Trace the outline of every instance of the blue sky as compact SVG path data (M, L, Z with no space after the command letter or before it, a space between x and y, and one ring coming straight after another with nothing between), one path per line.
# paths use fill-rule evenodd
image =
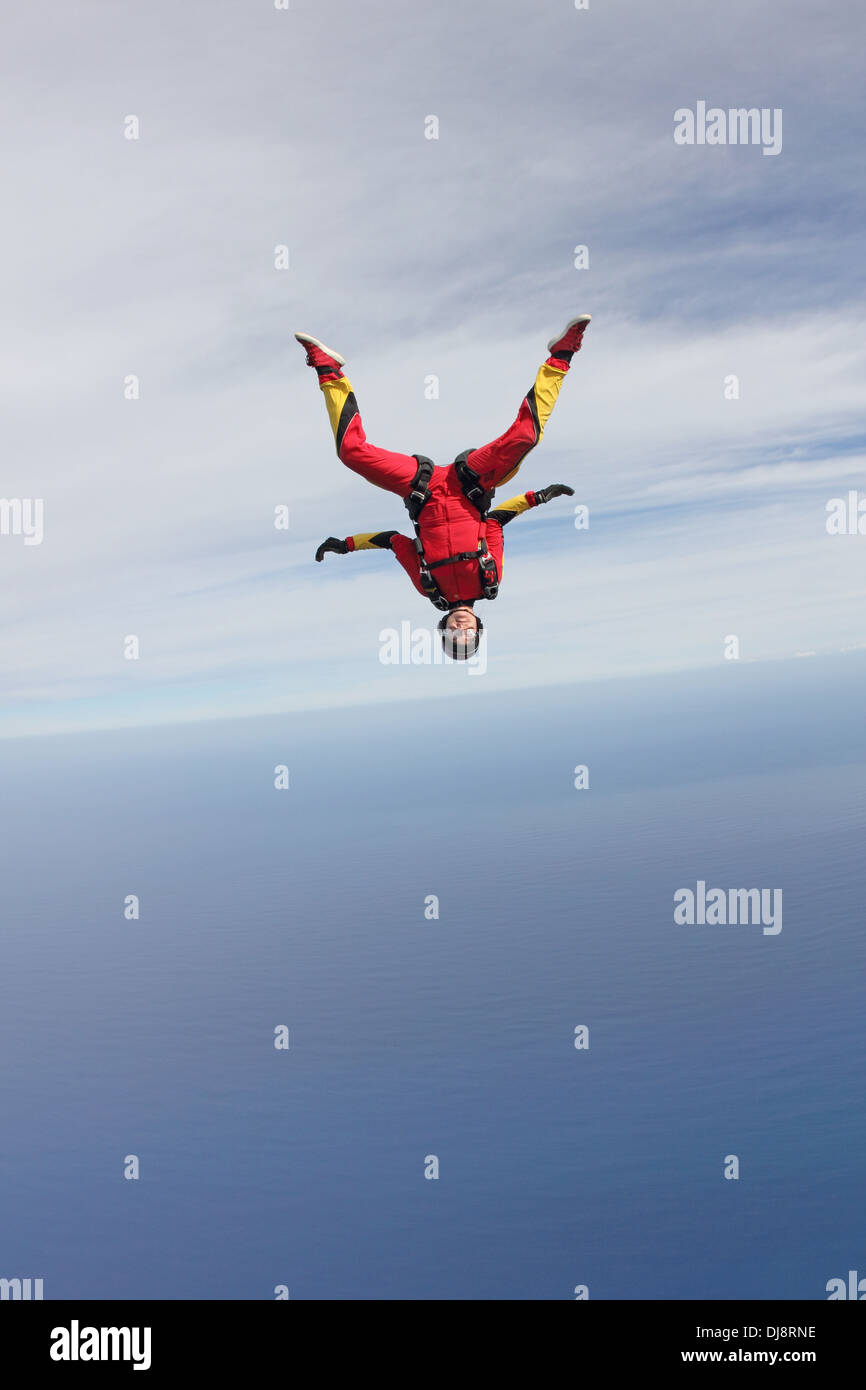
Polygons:
M478 692L719 665L726 635L739 635L742 661L765 661L862 647L865 538L826 535L826 501L866 485L863 453L862 20L853 10L759 4L541 3L323 5L293 0L289 12L221 1L178 6L22 10L9 21L4 61L8 207L3 276L4 498L45 498L43 545L1 535L3 654L0 692L7 735L460 694L468 672L457 667L382 667L381 630L435 619L390 556L364 554L313 564L314 547L326 535L406 525L401 505L339 467L315 383L291 334L303 327L344 353L371 440L442 461L499 433L511 420L554 331L579 310L595 319L541 445L507 492L566 480L590 509L590 530L576 531L564 502L510 525L502 596L487 609L489 662ZM674 111L697 104L782 108L783 151L771 159L754 147L675 146ZM290 531L273 530L273 508L290 507ZM140 661L123 660L123 638L140 637ZM139 375L141 399L123 400L126 374ZM290 269L273 269L275 245L289 246ZM575 245L589 246L589 270L573 267ZM140 140L123 137L127 115L139 116ZM723 398L728 374L740 378L740 399ZM439 400L424 399L427 375L440 377ZM439 117L439 140L423 138L427 115Z

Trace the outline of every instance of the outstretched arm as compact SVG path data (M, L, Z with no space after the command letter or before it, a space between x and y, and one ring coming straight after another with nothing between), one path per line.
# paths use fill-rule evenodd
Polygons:
M562 495L574 495L574 489L564 484L553 484L548 487L516 496L500 504L488 514L490 519L495 520L502 526L528 509L542 504Z
M323 542L317 549L315 557L316 561L321 562L324 558L325 553L347 554L352 551L364 549L391 549L391 538L398 532L392 530L375 533L361 533L342 539L330 537Z

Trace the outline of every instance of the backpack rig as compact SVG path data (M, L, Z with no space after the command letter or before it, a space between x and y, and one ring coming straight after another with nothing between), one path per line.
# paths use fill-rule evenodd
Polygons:
M484 599L495 599L498 593L499 583L495 562L488 549L484 525L493 496L493 491L482 488L478 473L468 465L467 459L472 450L466 450L454 460L454 467L464 495L469 503L478 512L481 524L476 550L472 552L461 552L429 563L426 558L421 538L418 517L431 496L430 484L435 464L428 457L414 453L418 466L409 493L404 501L415 531L415 546L419 562L419 580L426 595L438 610L446 612L454 605L443 594L432 573L434 569L464 561L477 560L480 585Z

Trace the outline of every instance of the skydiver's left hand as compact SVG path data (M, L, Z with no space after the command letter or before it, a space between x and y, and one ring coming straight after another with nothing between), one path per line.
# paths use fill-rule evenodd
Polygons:
M348 546L345 540L333 537L329 537L318 546L315 556L316 562L322 562L324 558L325 553L330 552L344 555L348 553Z
M574 495L574 489L566 484L557 483L548 486L544 488L535 490L535 495L537 503L547 503L552 499L562 495L566 495L570 496Z

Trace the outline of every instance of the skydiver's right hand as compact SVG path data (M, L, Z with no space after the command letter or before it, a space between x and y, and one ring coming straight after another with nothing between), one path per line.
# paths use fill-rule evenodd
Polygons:
M326 552L331 552L339 554L348 554L348 546L346 541L333 537L329 537L318 547L315 556L316 562L321 562Z

